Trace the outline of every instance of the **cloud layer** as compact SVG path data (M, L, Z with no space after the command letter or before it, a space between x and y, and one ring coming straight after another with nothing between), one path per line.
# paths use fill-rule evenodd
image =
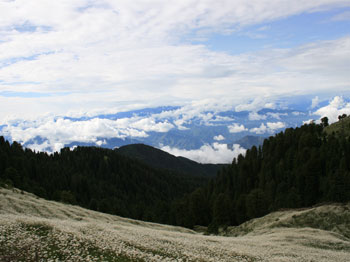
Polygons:
M104 142L99 139L118 138L122 139L129 138L139 138L148 136L147 132L157 132L164 133L175 127L167 121L160 122L151 117L147 118L136 117L116 119L116 120L96 118L85 120L75 121L61 117L52 117L41 118L34 121L20 121L8 122L6 127L1 132L16 141L23 143L31 143L27 146L37 150L59 151L63 146L73 142L92 143L100 147ZM39 145L30 141L38 137L48 141Z
M194 150L186 150L182 149L174 148L167 146L162 147L161 149L167 152L176 156L182 156L193 160L200 163L229 163L240 154L245 154L246 150L237 144L233 144L233 150L229 149L227 144L221 144L216 142L210 145L206 144L198 149Z
M233 124L228 126L229 132L232 133L237 133L249 130L242 124L239 124L235 123Z
M349 89L349 80L346 68L350 68L350 40L349 36L327 41L318 41L303 45L284 49L267 49L261 52L234 54L215 50L206 41L216 35L232 35L243 32L244 28L297 15L350 6L349 1L333 0L288 1L266 0L240 1L215 0L197 1L193 0L179 1L95 1L87 0L46 2L41 0L19 1L1 1L0 6L0 102L2 106L0 117L5 117L11 114L31 115L46 112L65 114L70 110L85 111L125 106L165 105L197 100L229 98L237 104L253 97L271 97L289 94L311 94L316 92L345 91Z
M318 106L313 113L308 111L315 100L310 97L309 102L305 104L305 112L286 108L286 104L280 101L264 101L262 108L254 106L256 102L252 101L253 106L246 104L242 106L253 111L236 111L235 107L224 103L220 104L209 100L205 103L199 102L180 107L172 107L152 109L145 109L140 111L120 112L118 114L62 116L48 115L26 120L22 119L11 119L0 121L0 134L36 150L53 152L58 151L64 146L82 143L100 146L114 147L116 145L108 144L108 140L117 138L123 140L136 139L160 148L176 155L181 155L203 163L207 162L214 163L225 163L229 162L240 153L244 153L244 149L237 146L228 147L227 143L231 144L246 135L268 136L280 131L287 127L300 125L311 118L317 121L322 117L327 116L330 123L337 121L338 115L350 114L350 104L344 97L336 96L327 103L319 101L323 106ZM253 113L259 114L259 119L250 119ZM198 142L192 143L193 139Z

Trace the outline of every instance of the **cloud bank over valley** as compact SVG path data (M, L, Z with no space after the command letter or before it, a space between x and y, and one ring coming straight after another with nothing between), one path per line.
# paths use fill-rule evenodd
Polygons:
M178 156L183 156L202 163L228 163L239 154L244 154L245 149L235 142L246 136L256 136L267 137L283 130L287 127L296 127L311 119L319 122L321 117L328 116L330 123L337 120L338 114L350 114L350 103L345 98L337 96L329 101L320 101L318 106L311 109L314 99L305 99L304 110L294 109L293 105L287 106L285 101L266 101L258 106L260 98L243 105L235 106L207 102L195 103L180 107L161 107L99 115L62 116L48 115L33 119L9 119L0 123L0 134L13 141L18 141L27 147L40 151L55 152L66 146L73 147L79 145L88 145L112 148L132 143L145 143L161 149ZM250 118L252 114L260 115L260 118Z

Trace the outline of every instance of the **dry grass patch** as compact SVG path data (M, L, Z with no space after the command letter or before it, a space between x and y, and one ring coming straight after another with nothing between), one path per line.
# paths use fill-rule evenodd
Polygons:
M240 236L248 234L259 234L268 233L270 229L277 228L310 228L319 229L334 233L339 237L345 239L350 240L350 203L346 204L332 204L324 205L312 208L296 210L277 211L260 218L255 219L248 221L237 227L229 227L225 233L227 236Z

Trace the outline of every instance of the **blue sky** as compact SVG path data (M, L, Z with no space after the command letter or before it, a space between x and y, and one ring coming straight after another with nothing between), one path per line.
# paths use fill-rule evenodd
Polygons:
M334 10L330 10L318 12L297 14L292 16L273 21L245 27L238 29L236 33L228 34L214 34L209 37L205 43L212 51L220 51L235 54L250 52L273 48L291 48L311 42L329 40L333 40L350 35L350 8L335 8Z
M349 0L194 0L163 1L159 0L68 0L56 1L34 0L0 1L0 126L10 126L15 122L23 122L26 129L32 122L44 134L45 127L55 119L62 117L88 117L162 106L178 106L198 115L208 116L202 112L209 108L219 112L244 107L275 105L283 100L286 106L304 104L304 110L312 110L311 103L320 102L333 118L338 111L347 112L347 103L335 103L338 107L326 107L335 98L350 97L350 4ZM144 136L154 124L162 131L172 127L165 121L160 125L151 119L146 121L134 118L135 125L138 129L137 135ZM172 125L181 129L183 118L176 119ZM30 138L17 130L23 141ZM99 127L93 133L98 134ZM252 117L257 112L252 110Z

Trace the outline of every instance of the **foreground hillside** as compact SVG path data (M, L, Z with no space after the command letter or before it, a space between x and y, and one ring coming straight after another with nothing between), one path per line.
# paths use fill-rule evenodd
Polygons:
M239 237L205 236L184 228L168 226L122 218L52 201L47 201L30 194L16 190L0 189L0 261L328 261L347 261L350 256L350 241L349 237L350 219L350 204L345 205L329 205L306 210L276 212L259 219L252 220L236 228L228 228L227 234ZM305 214L318 214L317 219L312 215L305 218ZM316 225L328 225L327 228L320 228ZM293 218L299 223L291 223Z

